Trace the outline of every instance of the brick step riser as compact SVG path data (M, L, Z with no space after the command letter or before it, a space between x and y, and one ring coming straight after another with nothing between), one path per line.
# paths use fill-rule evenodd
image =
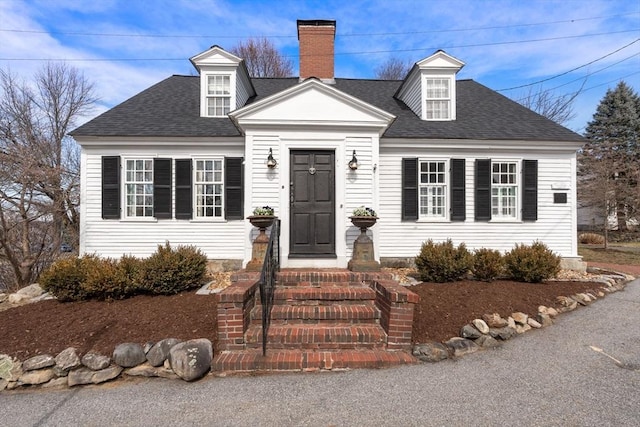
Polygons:
M320 282L298 281L287 281L277 280L277 287L290 288L305 288L309 287L330 288L365 288L370 286L366 283L358 282L336 282L332 281Z
M330 305L326 306L290 305L273 306L270 317L272 325L277 322L291 324L302 323L309 324L316 323L320 324L335 323L370 323L379 324L381 315L379 309L369 305L355 305L348 306L342 305L334 306ZM256 306L251 313L251 324L261 324L262 320L262 306Z
M213 371L221 373L226 372L272 371L313 371L337 369L378 368L410 363L416 363L415 358L404 352L390 352L375 350L314 351L282 350L267 349L267 355L263 356L260 350L251 350L243 352L223 352L215 357L212 367Z
M273 296L274 301L303 301L307 300L328 301L337 302L360 301L375 301L376 296L374 291L369 289L356 291L345 291L344 288L336 288L336 291L331 292L325 289L321 290L305 291L304 288L299 288L295 290L285 290L277 289ZM305 288L308 289L318 289L316 288Z
M362 349L369 348L384 349L386 345L386 335L382 329L373 325L352 328L347 325L342 324L337 326L331 326L307 328L302 327L271 325L267 338L267 348L290 349ZM262 327L252 326L245 335L246 348L259 348L262 344Z
M311 299L274 299L273 304L274 307L288 306L305 307L303 306L316 307L348 306L359 305L365 305L371 307L376 307L375 300L345 300ZM258 300L256 306L262 306Z

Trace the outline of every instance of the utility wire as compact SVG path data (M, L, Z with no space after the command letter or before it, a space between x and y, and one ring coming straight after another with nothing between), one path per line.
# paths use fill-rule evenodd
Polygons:
M559 74L531 83L508 88L501 89L497 89L498 92L505 91L527 87L535 85L557 78L565 75L577 70L585 67L599 61L616 53L640 41L640 38L638 38L624 46L613 51L603 56L589 62Z
M629 13L605 16L589 17L534 23L464 28L454 29L396 32L366 33L338 33L336 37L361 37L421 34L446 33L475 31L486 30L516 28L572 23L584 21L616 18L626 16L639 14L637 12L631 12ZM184 35L178 34L145 34L123 33L102 33L59 31L28 30L16 29L0 28L0 32L7 32L33 34L51 34L73 36L125 37L140 38L201 38L228 39L252 37L279 38L293 38L298 36L290 35L263 35L259 36L243 35L224 35L188 34Z
M606 35L634 32L640 31L640 28L636 29L610 32L586 34L535 39L475 44L446 46L442 47L425 47L409 49L399 49L385 50L367 51L337 52L332 55L337 56L372 54L405 52L426 51L432 51L440 49L450 49L463 48L482 47L502 45L530 43L559 40L601 36ZM52 61L85 62L134 61L183 61L185 58L93 58L79 59L49 58L0 58L0 60L7 61ZM282 55L286 58L300 57L296 55ZM509 90L525 86L520 86L503 90ZM640 39L636 39L632 44L636 42Z

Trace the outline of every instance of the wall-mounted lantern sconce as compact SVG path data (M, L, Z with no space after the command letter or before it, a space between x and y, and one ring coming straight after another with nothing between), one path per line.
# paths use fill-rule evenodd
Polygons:
M351 170L357 170L359 165L356 157L356 152L354 149L353 152L352 158L349 162L348 165Z
M277 162L273 156L272 154L272 150L270 147L267 161L267 167L271 169L275 168L277 164Z

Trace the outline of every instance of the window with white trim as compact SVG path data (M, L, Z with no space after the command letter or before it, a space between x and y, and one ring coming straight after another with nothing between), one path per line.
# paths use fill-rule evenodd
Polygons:
M419 178L419 210L421 218L440 219L446 218L447 212L447 172L446 161L442 160L426 160L420 161Z
M220 218L224 216L223 201L223 159L196 159L194 171L195 173L194 185L195 189L195 208L196 218Z
M425 115L425 120L447 120L451 118L450 109L451 111L451 100L450 79L446 78L426 78L425 81L426 94Z
M517 162L504 162L492 161L491 186L491 204L492 208L491 219L516 219L518 214L518 173Z
M207 75L206 103L207 107L207 115L213 117L223 117L229 114L231 102L231 76L223 74Z
M125 213L126 217L153 217L153 159L128 159L125 163L125 202L126 206Z

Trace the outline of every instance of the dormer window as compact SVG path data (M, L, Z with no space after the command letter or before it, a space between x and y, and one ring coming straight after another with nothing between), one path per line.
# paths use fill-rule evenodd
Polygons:
M229 114L231 102L231 75L207 75L207 90L206 94L207 102L207 115L211 117L223 117Z
M432 55L416 63L405 79L395 95L399 99L403 101L417 116L426 121L447 121L456 120L456 74L464 66L463 62L440 50Z
M426 93L425 116L425 120L448 120L451 116L451 102L450 79L446 78L425 78Z
M191 58L192 63L200 73L200 117L227 118L229 113L244 106L248 99L257 94L242 59L224 50L218 46L212 46L211 48Z

